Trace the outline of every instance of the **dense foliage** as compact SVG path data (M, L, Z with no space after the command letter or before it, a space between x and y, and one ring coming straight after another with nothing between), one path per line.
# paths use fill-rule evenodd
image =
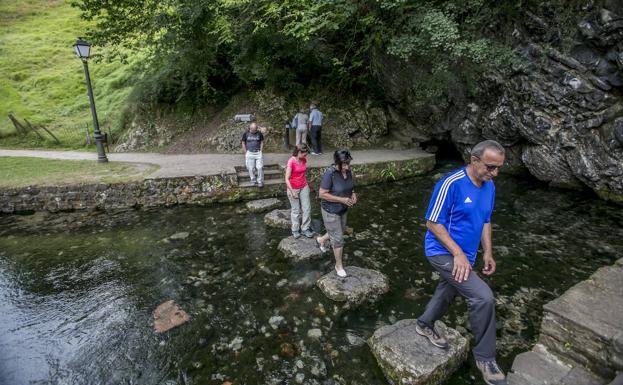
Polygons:
M421 73L416 91L422 100L442 96L447 88L458 82L468 84L485 70L508 68L514 57L500 30L512 20L524 3L519 1L467 0L418 0L280 0L82 0L73 4L81 9L84 17L95 22L96 27L89 37L99 44L130 48L148 53L146 67L149 74L142 87L142 97L165 104L187 99L199 102L214 100L226 95L243 85L264 85L289 93L308 87L325 87L364 94L379 89L374 67L384 60L396 60L417 65Z

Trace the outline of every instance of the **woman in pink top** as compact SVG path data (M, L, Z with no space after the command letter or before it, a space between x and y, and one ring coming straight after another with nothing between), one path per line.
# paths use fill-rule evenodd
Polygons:
M307 155L309 151L306 144L303 143L296 146L291 157L288 161L285 174L285 180L287 187L287 194L291 207L291 226L293 237L297 239L304 235L309 238L312 238L314 234L310 227L311 223L310 212L311 214L310 192L305 173L306 169Z

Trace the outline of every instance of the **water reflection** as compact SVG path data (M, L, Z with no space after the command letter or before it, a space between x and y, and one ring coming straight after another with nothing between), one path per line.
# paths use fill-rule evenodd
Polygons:
M317 278L332 269L331 259L294 265L277 251L277 243L290 232L266 227L261 214L246 214L242 204L211 207L180 207L157 210L96 213L44 214L0 217L0 383L15 384L43 383L220 384L227 380L237 384L386 384L364 341L380 326L419 315L434 289L437 277L423 258L424 213L434 179L425 177L403 182L360 189L360 203L348 216L355 233L346 243L345 263L380 270L390 277L391 291L378 304L347 312L321 295L314 285ZM544 190L536 185L500 177L494 225L494 248L498 261L498 273L489 280L498 300L499 342L503 366L507 369L515 354L530 347L539 329L542 305L600 267L621 257L622 216L620 208L571 193ZM171 298L192 316L190 323L161 335L153 334L152 311L157 305ZM453 307L447 321L464 333L469 333L464 303ZM449 381L453 384L471 383L475 370L469 362ZM314 201L314 214L318 218L318 206Z

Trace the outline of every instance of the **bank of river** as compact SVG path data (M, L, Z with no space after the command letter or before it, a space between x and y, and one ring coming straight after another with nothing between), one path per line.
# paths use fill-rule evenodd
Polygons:
M262 214L249 214L241 203L204 207L184 206L156 209L114 211L103 213L39 213L29 216L0 216L0 383L15 384L41 383L162 384L278 384L302 382L309 384L387 384L364 342L379 326L404 318L415 318L423 309L438 279L423 257L424 214L434 178L420 177L389 184L364 187L359 190L360 202L348 217L356 234L346 242L347 263L380 270L389 276L391 291L377 304L343 314L313 286L316 278L333 267L330 260L295 265L277 251L277 243L290 232L265 226ZM622 257L623 215L620 208L576 193L550 190L531 182L504 177L497 180L498 198L493 220L495 253L499 271L489 280L498 300L499 347L502 367L508 369L515 355L530 348L538 335L543 305L604 265ZM166 299L173 299L193 317L190 322L161 336L153 333L151 311ZM451 378L450 384L481 384L471 359ZM454 306L446 321L468 334L465 303ZM172 240L167 237L180 232L189 232L188 239ZM322 337L308 336L309 329L321 329ZM316 201L313 215L319 219Z

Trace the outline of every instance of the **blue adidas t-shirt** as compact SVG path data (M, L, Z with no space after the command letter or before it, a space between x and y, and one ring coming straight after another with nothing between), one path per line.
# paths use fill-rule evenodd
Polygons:
M482 231L484 224L489 223L494 204L495 194L495 187L492 181L485 181L480 188L473 183L466 173L466 167L447 175L436 184L429 205L425 218L433 222L444 225L452 239L460 246L473 267L480 242ZM443 246L429 230L425 236L425 253L427 257L442 254L449 254L448 250Z

